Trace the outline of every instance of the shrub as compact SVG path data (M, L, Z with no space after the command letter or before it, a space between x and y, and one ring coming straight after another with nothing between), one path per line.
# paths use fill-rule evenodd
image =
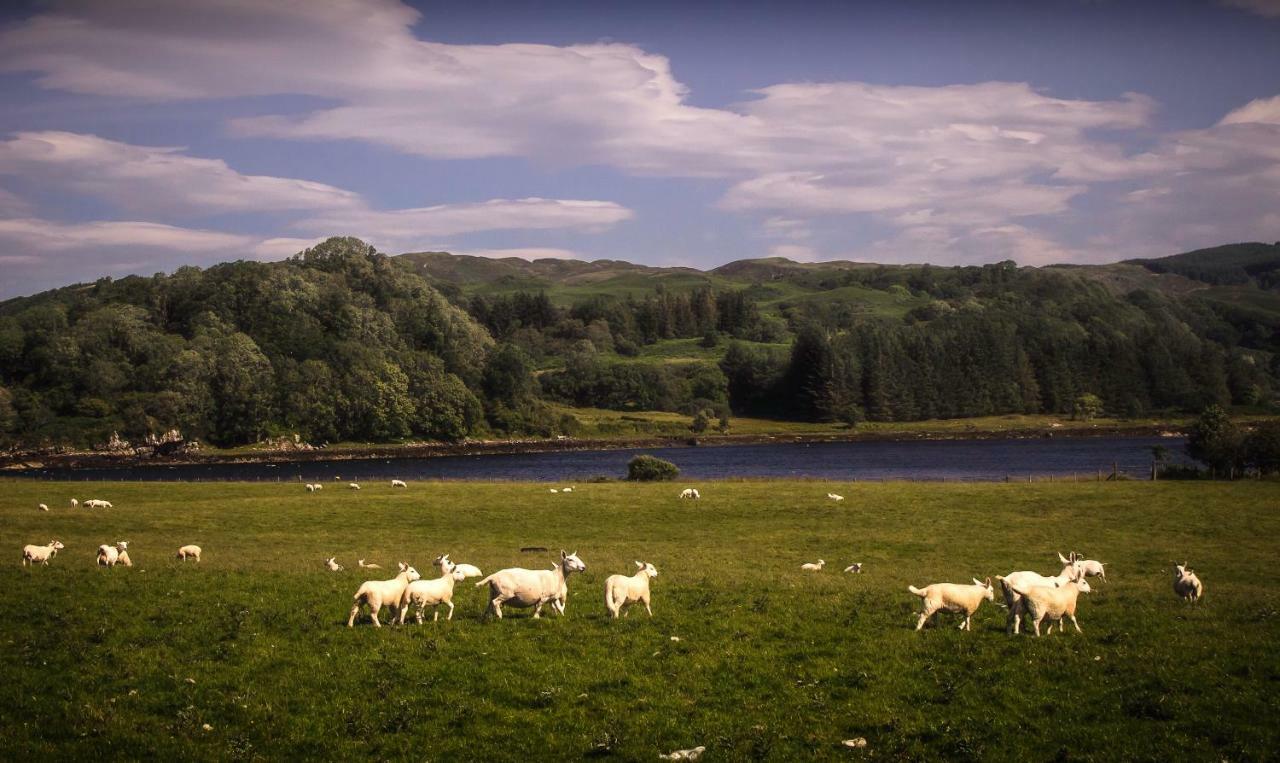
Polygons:
M679 469L675 464L649 455L637 455L628 462L628 474L627 479L633 481L665 481L674 480L679 474Z

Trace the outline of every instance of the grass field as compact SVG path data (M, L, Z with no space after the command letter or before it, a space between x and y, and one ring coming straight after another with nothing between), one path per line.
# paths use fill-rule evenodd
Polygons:
M195 760L250 759L568 760L590 755L647 761L668 750L705 744L709 761L889 758L1044 760L1255 760L1275 757L1280 732L1280 595L1269 573L1280 556L1280 491L1274 483L850 484L799 482L700 482L703 501L679 501L678 485L580 484L572 495L551 495L542 484L417 483L397 492L382 484L310 495L294 484L72 484L0 481L0 590L7 616L0 623L0 759L172 756ZM400 627L344 626L352 594L367 574L353 569L357 555L391 566L403 558L430 576L430 559L445 551L488 572L507 565L545 566L552 554L518 552L529 544L579 552L589 570L571 579L567 617L534 620L514 609L505 621L481 621L482 591L460 585L453 622ZM1002 609L985 602L968 634L944 615L940 627L913 632L919 602L905 587L1027 569L1057 572L1055 552L1073 548L1107 562L1111 581L1080 604L1081 635L1007 637ZM607 621L601 596L606 575L631 570L633 558L656 564L653 616ZM1189 559L1207 586L1203 602L1186 606L1172 595L1167 563ZM55 537L67 545L48 568L21 568L20 546ZM96 545L128 539L135 568L97 569L93 561ZM91 512L67 508L70 497L110 499L116 508ZM170 558L186 542L204 546L199 566ZM829 563L822 573L800 573L798 564L821 557ZM320 563L333 554L350 569L329 574ZM841 739L866 737L863 751L844 750ZM852 560L867 564L862 576L839 573ZM841 505L824 500L829 489L848 497Z

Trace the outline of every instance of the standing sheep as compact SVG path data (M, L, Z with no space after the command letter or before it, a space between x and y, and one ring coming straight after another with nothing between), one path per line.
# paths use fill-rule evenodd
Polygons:
M201 547L194 545L184 545L177 550L176 558L180 560L194 559L199 564L202 551Z
M99 547L97 555L97 563L99 566L114 567L120 560L120 555L127 547L127 542L119 541L113 546L105 544Z
M411 605L416 605L415 622L420 625L423 621L423 612L427 606L434 606L433 621L438 621L439 605L443 603L450 608L446 619L451 621L454 610L452 599L455 583L465 579L465 575L457 570L447 560L447 555L441 565L442 573L439 578L430 580L419 580L409 583L405 588L399 603L399 623L404 624L406 616Z
M1087 560L1082 558L1080 554L1071 551L1069 558L1062 556L1059 551L1058 557L1063 564L1079 563L1081 571L1083 577L1100 577L1103 582L1107 582L1105 570L1105 564L1095 560Z
M922 589L912 586L908 587L909 591L923 599L923 608L915 630L920 631L928 620L940 611L965 615L959 629L971 631L971 619L984 599L994 601L994 591L990 578L982 582L972 577L973 585L942 583L929 585Z
M1057 575L1052 577L1041 575L1032 571L1020 571L997 577L1001 584L1003 593L1008 609L1007 630L1014 635L1020 633L1022 616L1025 609L1022 596L1018 593L1015 587L1043 586L1058 587L1068 582L1079 580L1083 577L1081 566L1078 561L1069 561Z
M56 540L51 540L47 546L28 545L23 548L23 557L22 562L23 566L33 565L37 563L47 566L49 559L56 555L57 551L65 548L64 544Z
M612 618L617 619L621 610L627 607L625 614L629 614L629 605L635 602L642 602L648 614L652 617L650 602L650 580L658 575L656 568L650 563L635 561L638 570L632 577L618 574L610 576L605 582L605 604Z
M70 504L72 508L78 507L79 503L79 502L76 498L72 498L71 500L70 498Z
M1174 592L1183 599L1194 603L1199 600L1203 593L1203 585L1194 571L1190 569L1185 561L1180 565L1174 563L1173 580Z
M1064 630L1063 617L1069 617L1078 633L1082 633L1075 616L1079 593L1089 593L1091 589L1087 581L1081 579L1077 581L1067 581L1059 586L1033 585L1028 586L1016 585L1012 588L1022 596L1027 610L1032 620L1036 637L1040 636L1040 623L1047 618L1051 622L1047 633L1052 633L1053 622L1057 622L1060 630Z
M543 605L549 602L558 613L563 615L567 596L567 579L572 573L585 571L586 565L575 553L569 554L561 549L561 562L549 570L532 570L521 568L511 568L500 570L476 583L477 587L489 585L490 589L489 605L487 611L502 619L502 606L505 602L518 607L534 607L533 618L539 618Z
M389 580L367 581L361 585L353 597L354 602L349 616L348 627L353 627L355 619L359 613L362 605L367 605L374 627L382 627L377 615L384 604L391 608L393 620L399 613L400 602L406 587L411 583L420 579L420 574L412 567L403 562L399 564L401 571L396 577Z
M350 482L352 483L349 483L348 488L353 490L357 490L357 491L361 489L359 484L354 482Z
M407 484L403 481L398 479L394 479L390 481L393 488L397 487L402 488L407 488Z
M686 488L680 493L679 497L682 499L700 499L700 494L698 490L693 488Z

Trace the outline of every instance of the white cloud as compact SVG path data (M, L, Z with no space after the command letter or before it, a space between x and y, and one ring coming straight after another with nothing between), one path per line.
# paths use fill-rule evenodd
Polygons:
M1280 124L1280 95L1275 97L1255 99L1244 106L1230 112L1219 122L1219 126L1233 124L1259 123L1272 124Z
M0 219L0 251L25 250L43 253L105 248L155 248L193 252L228 251L248 245L253 241L252 237L209 230L193 229L148 222L120 221L100 221L80 223L63 223L33 218Z

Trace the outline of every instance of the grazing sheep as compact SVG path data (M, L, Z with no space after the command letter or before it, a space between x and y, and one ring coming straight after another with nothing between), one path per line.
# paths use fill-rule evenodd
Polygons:
M381 566L375 563L366 563L364 559L358 559L358 567L365 569L381 569Z
M1180 565L1174 563L1174 577L1173 584L1174 592L1183 599L1194 603L1200 599L1203 593L1203 586L1196 573L1187 566L1185 561Z
M1022 616L1024 612L1022 597L1013 586L1021 587L1040 586L1058 587L1065 583L1082 579L1083 576L1079 560L1066 563L1057 576L1051 577L1041 575L1032 571L1020 571L997 577L1002 586L1002 591L1008 608L1007 629L1012 635L1020 633Z
M314 493L318 489L317 485L311 483L307 483L304 488L310 493Z
M909 591L923 599L923 608L915 630L921 630L930 617L940 611L965 615L959 629L971 631L971 619L984 599L994 601L994 589L989 577L984 582L972 577L973 585L942 583L929 585L922 589L912 586L908 587Z
M551 493L556 494L559 492L558 489L554 488L550 488L549 491Z
M323 489L323 484L319 483L315 483L314 487L316 491L319 491Z
M394 479L390 481L393 488L397 487L402 488L407 488L407 484L403 481L398 479Z
M97 562L98 566L114 567L119 561L120 554L127 548L127 542L119 541L113 546L105 544L99 547L97 555Z
M51 540L47 546L28 545L23 547L23 558L22 563L24 567L25 565L39 563L47 566L49 559L56 555L57 551L65 548L64 544L56 540Z
M562 489L563 494L564 493L569 493L573 492L574 489L571 485L570 487L566 487Z
M76 498L72 498L71 500L70 498L70 504L72 508L78 507L79 503L79 502Z
M349 489L355 490L359 490L361 489L359 484L354 482L352 482L348 484Z
M700 499L700 494L698 490L693 488L686 488L681 492L679 497L682 499Z
M1011 587L1023 597L1023 601L1033 623L1036 636L1040 636L1040 623L1048 618L1051 622L1047 633L1052 633L1053 622L1057 622L1060 630L1064 629L1063 617L1069 617L1078 632L1082 633L1075 616L1078 594L1091 592L1091 588L1086 580L1080 579L1076 581L1066 581L1059 586L1035 585L1015 585Z
M436 558L433 562L433 566L441 567L443 563L447 561L452 564L455 570L462 572L465 578L478 577L482 576L482 571L477 567L473 565L465 563L455 563L448 559L448 555L446 554Z
M827 496L829 499L838 502L844 500L844 496L832 493L828 493Z
M363 604L368 606L374 627L382 627L377 615L385 603L393 611L391 616L393 620L399 612L401 598L406 587L411 583L420 579L420 575L417 570L402 561L399 565L401 571L396 577L389 580L366 581L359 588L353 597L354 601L348 620L348 627L353 627L355 619Z
M532 570L521 568L508 568L496 572L476 583L477 587L488 584L490 589L489 605L486 611L495 614L502 620L502 606L505 602L518 607L534 607L533 618L539 618L544 603L551 602L554 609L563 616L567 594L567 579L572 573L585 571L586 565L575 553L570 554L561 549L561 562L548 570Z
M42 511L49 511L49 509L47 505L43 503L39 503L41 504L38 504L38 509Z
M843 572L848 573L862 573L863 563L854 563L843 569Z
M342 571L344 569L342 565L336 563L336 557L332 557L325 560L324 564L327 569L334 572Z
M825 564L824 560L820 559L815 563L805 563L800 566L800 569L807 571L820 571Z
M1099 577L1106 583L1105 564L1095 560L1088 560L1084 559L1077 553L1071 552L1069 558L1062 556L1059 551L1058 557L1063 564L1070 564L1074 562L1079 562L1083 577Z
M629 605L634 602L642 602L648 614L652 617L650 602L650 580L658 575L656 568L650 563L635 561L638 570L634 575L628 576L618 574L608 577L605 584L605 604L612 618L617 619L622 609L627 608L625 615L629 613Z
M95 499L85 500L83 505L87 508L113 508L113 505L109 501Z
M187 545L180 547L177 551L176 558L184 561L188 559L193 559L198 563L200 560L202 549L196 545Z
M416 624L422 624L424 611L427 606L434 606L433 621L438 621L439 605L444 604L450 608L446 619L451 621L454 610L452 599L455 583L465 579L464 575L455 569L445 558L441 566L442 573L440 577L432 580L419 580L409 583L405 588L399 603L399 623L403 625L410 606L416 604L415 619Z

